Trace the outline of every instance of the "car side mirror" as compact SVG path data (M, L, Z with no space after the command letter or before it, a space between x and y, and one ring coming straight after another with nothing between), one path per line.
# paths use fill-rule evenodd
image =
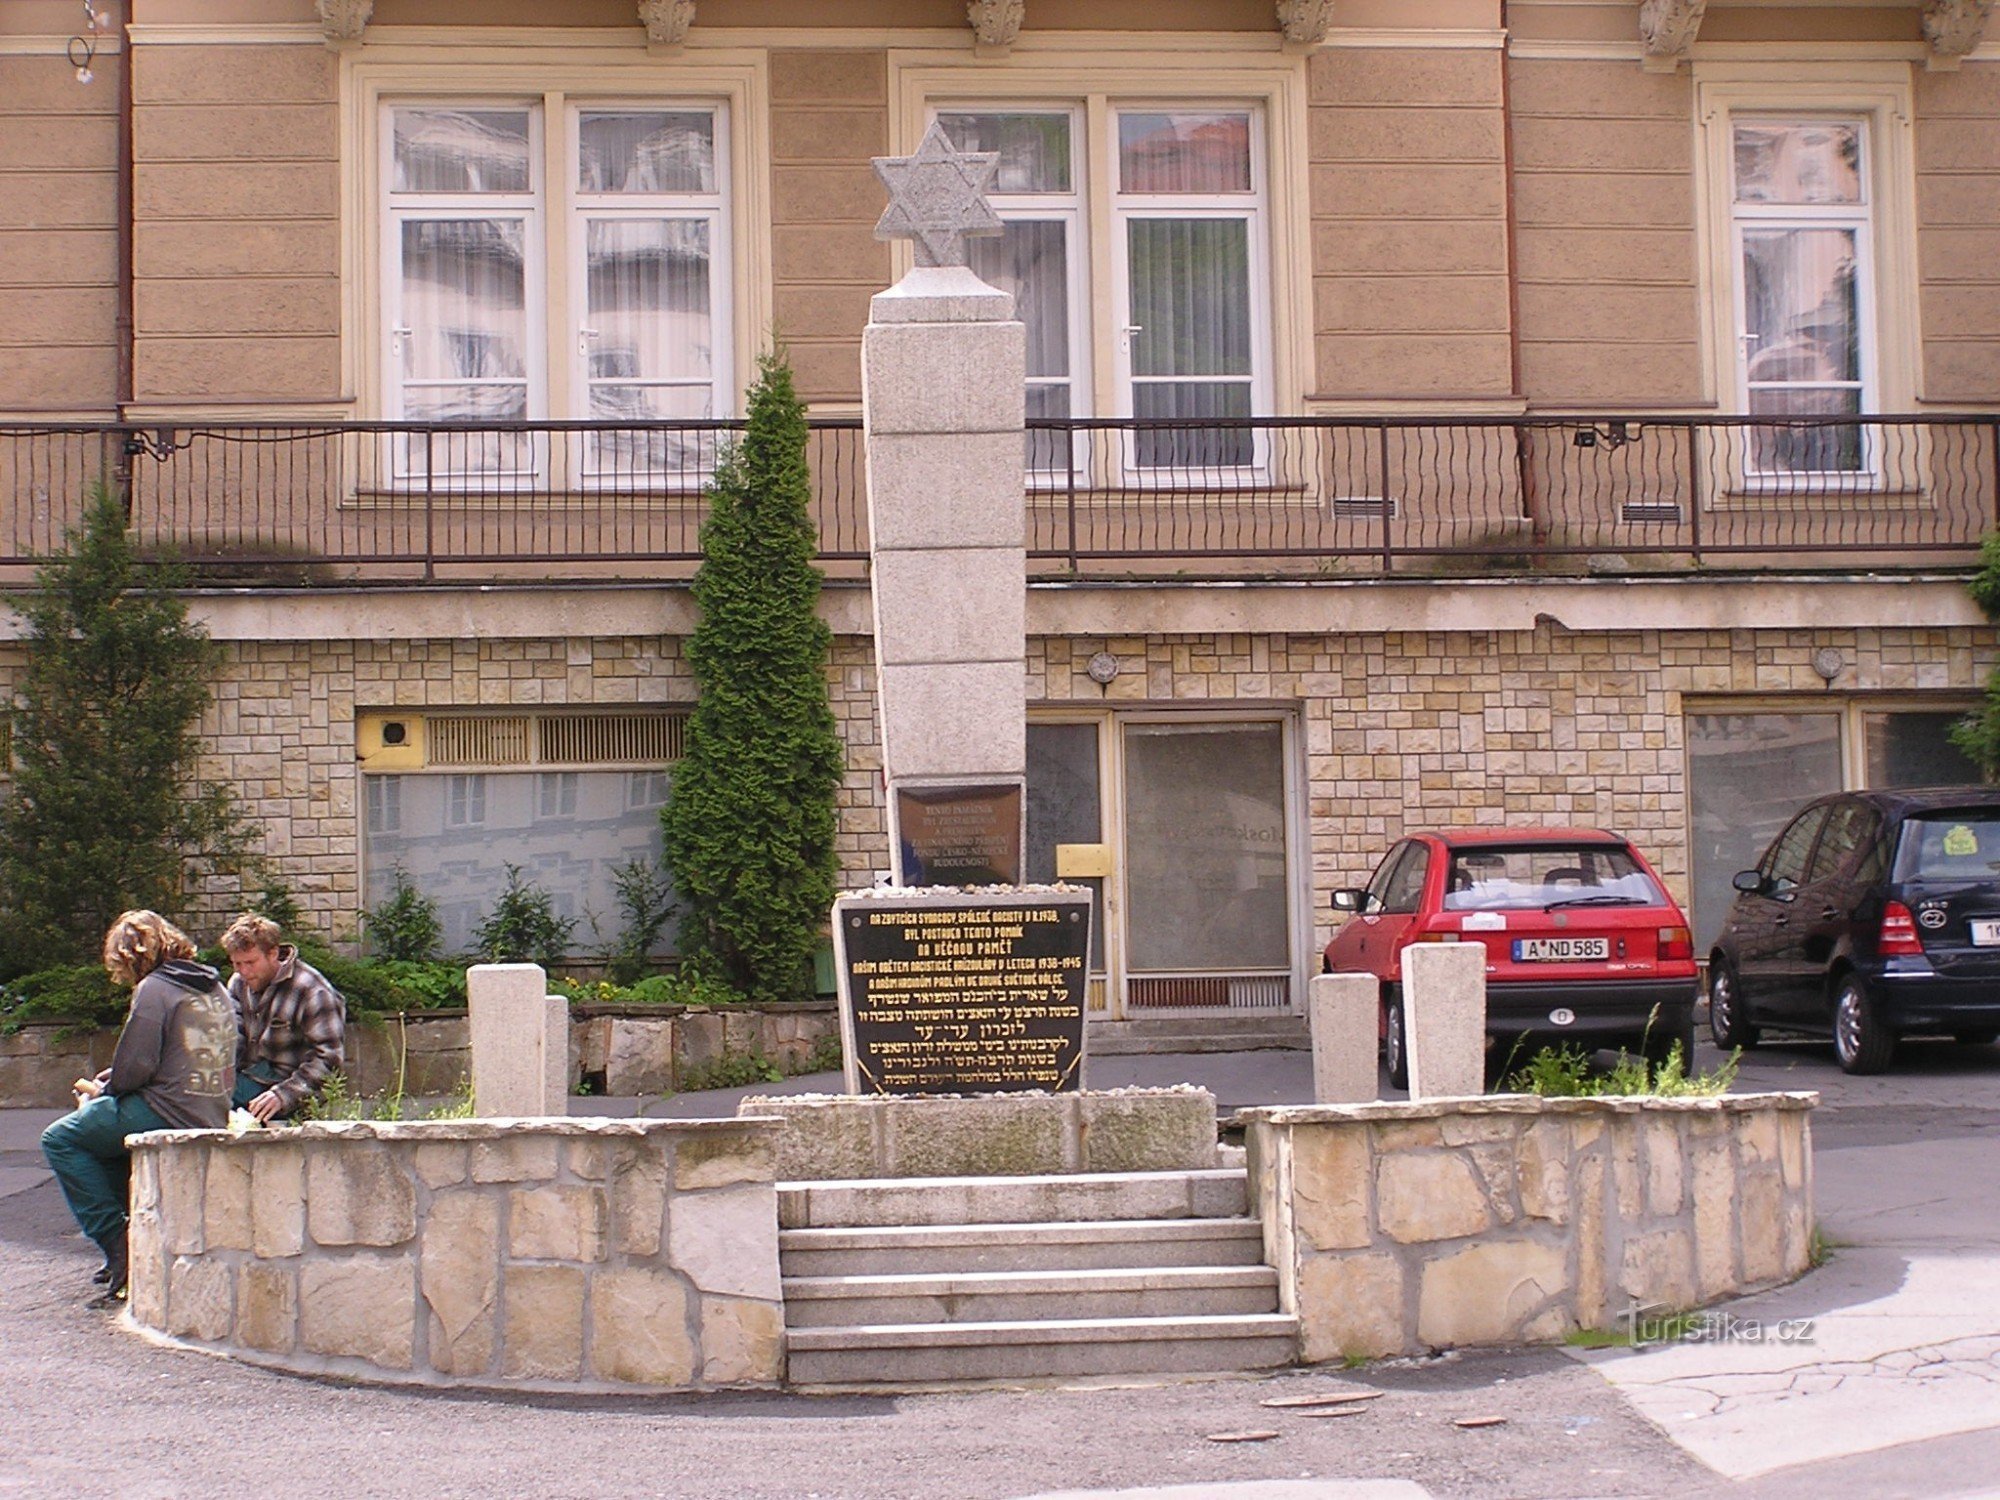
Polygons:
M1341 888L1333 891L1331 895L1331 904L1334 910L1350 912L1359 912L1364 906L1366 899L1366 891L1356 888Z
M1736 891L1748 894L1762 894L1766 889L1766 882L1760 871L1753 869L1736 872L1731 882Z

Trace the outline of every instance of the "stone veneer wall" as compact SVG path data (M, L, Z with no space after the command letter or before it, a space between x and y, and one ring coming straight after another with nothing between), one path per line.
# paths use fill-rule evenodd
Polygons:
M219 1132L161 1132L133 1140L130 1318L157 1335L298 1372L413 1383L588 1391L776 1384L785 1373L770 1125L766 1121L574 1121L327 1124L233 1136Z
M1269 1262L1279 1270L1282 1308L1299 1316L1304 1362L1411 1354L1438 1348L1549 1342L1580 1328L1612 1328L1629 1308L1682 1310L1798 1275L1808 1267L1814 1218L1808 1092L1700 1098L1539 1099L1525 1096L1245 1110L1247 1159Z
M1839 694L1951 690L1973 696L1999 659L1989 631L1966 626L1573 632L1551 623L1531 631L1292 634L1033 636L1027 647L1029 703L1086 708L1153 705L1295 708L1304 733L1311 862L1316 890L1361 881L1392 838L1411 828L1451 822L1521 820L1613 826L1640 842L1682 899L1688 895L1685 716L1688 695L1795 695L1823 709L1831 697L1810 663L1818 646L1837 646L1849 662ZM280 874L326 933L351 933L361 898L353 719L358 708L685 703L696 693L677 636L529 640L233 642L202 736L209 748L203 772L235 785ZM888 861L870 641L837 637L828 680L847 755L837 839L843 884L864 887ZM1085 665L1099 651L1116 657L1124 670L1106 687L1089 679ZM211 891L205 921L225 919L238 895ZM18 646L0 654L0 691L18 675ZM1315 900L1315 949L1331 935L1331 914Z

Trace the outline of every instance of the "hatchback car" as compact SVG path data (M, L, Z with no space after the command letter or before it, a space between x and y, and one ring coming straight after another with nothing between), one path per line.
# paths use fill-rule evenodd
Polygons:
M1625 838L1598 830L1467 828L1410 834L1387 852L1366 888L1335 890L1332 905L1352 915L1324 949L1324 972L1373 974L1380 982L1382 1043L1389 1077L1397 1088L1409 1084L1401 984L1401 956L1412 943L1430 941L1480 942L1486 948L1489 1076L1541 1046L1565 1042L1587 1050L1620 1046L1660 1064L1677 1044L1685 1063L1692 1060L1697 969L1687 920L1647 861Z
M1807 805L1777 836L1756 867L1733 877L1738 896L1709 960L1710 1031L1722 1047L1755 1046L1764 1027L1831 1036L1840 1065L1849 1073L1879 1073L1891 1064L1899 1035L1941 1033L1968 1044L1989 1044L2000 1036L2000 788L1972 787L1854 792L1824 797Z

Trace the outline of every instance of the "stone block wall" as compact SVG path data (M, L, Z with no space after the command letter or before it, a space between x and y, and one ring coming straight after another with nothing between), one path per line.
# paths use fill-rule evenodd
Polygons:
M217 1132L164 1132L134 1139L130 1318L162 1337L293 1371L392 1382L587 1391L774 1385L784 1375L771 1126L764 1121L572 1121L325 1124L235 1136Z
M1264 1227L1266 1259L1279 1270L1282 1307L1300 1318L1304 1362L1414 1354L1432 1349L1555 1341L1578 1329L1614 1328L1634 1308L1656 1313L1690 1308L1799 1275L1809 1263L1813 1216L1810 1117L1816 1094L1780 1093L1706 1098L1539 1099L1527 1096L1244 1110L1252 1195Z
M1204 1170L1217 1166L1215 1099L1207 1090L1185 1085L1060 1094L1019 1093L962 1097L807 1095L745 1098L738 1113L776 1119L780 1123L774 1146L779 1180L800 1181Z

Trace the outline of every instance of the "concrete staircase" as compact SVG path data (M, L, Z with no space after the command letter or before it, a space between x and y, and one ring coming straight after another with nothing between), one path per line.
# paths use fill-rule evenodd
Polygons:
M1268 1014L1219 1013L1211 1016L1188 1015L1119 1021L1093 1021L1089 1023L1087 1049L1091 1056L1235 1052L1281 1049L1310 1050L1311 1041L1307 1018L1288 1013Z
M780 1249L791 1383L798 1385L910 1385L972 1380L1241 1370L1289 1365L1296 1357L1296 1320L1277 1311L1277 1273L1263 1262L1260 1226L1249 1214L1245 1172L1238 1170L780 1184Z

